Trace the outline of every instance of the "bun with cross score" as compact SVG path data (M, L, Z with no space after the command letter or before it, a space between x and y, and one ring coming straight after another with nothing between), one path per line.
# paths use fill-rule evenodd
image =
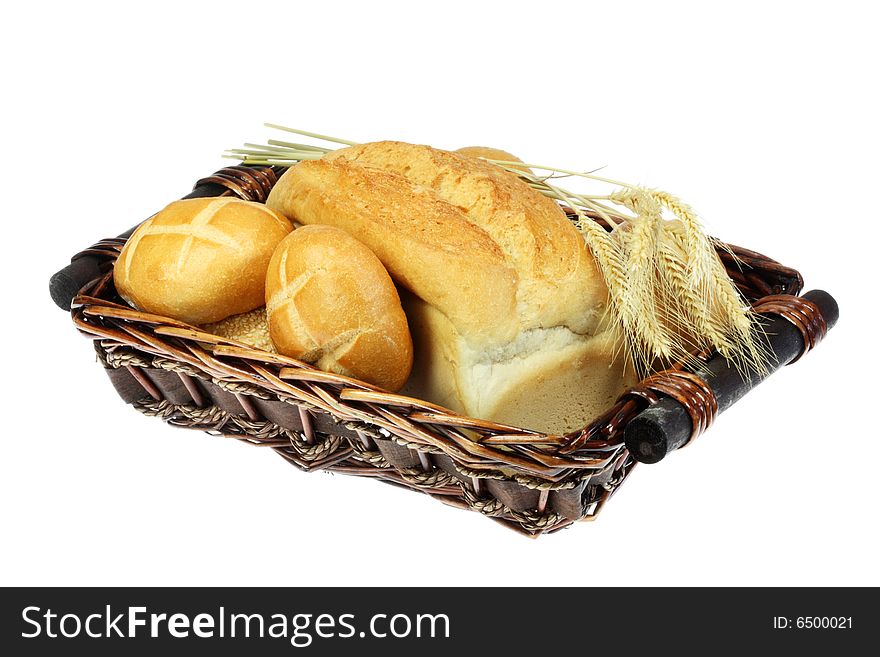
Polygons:
M141 225L126 243L114 268L114 282L119 295L137 309L196 325L214 322L261 307L265 301L265 274L274 250L293 227L287 218L263 205L230 198L203 198L175 201Z

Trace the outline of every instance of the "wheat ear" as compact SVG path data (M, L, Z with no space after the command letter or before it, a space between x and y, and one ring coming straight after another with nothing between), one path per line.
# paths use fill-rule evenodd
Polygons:
M699 295L701 311L693 317L697 322L693 328L712 343L722 355L744 371L751 369L761 373L766 370L767 355L758 324L744 299L729 277L715 250L714 242L705 233L693 209L674 195L658 190L650 190L652 197L661 205L670 211L680 222L678 226L670 229L677 233L676 238L685 251L690 283L687 289Z
M677 325L700 349L712 346L729 353L734 347L723 325L715 317L705 295L700 294L697 288L691 283L689 259L683 235L675 230L674 224L670 222L658 241L658 263L664 296L664 305L675 308L678 312Z
M667 361L672 361L688 353L661 322L657 302L659 298L657 288L657 239L662 227L661 206L648 194L638 187L628 187L611 194L611 200L626 207L637 216L630 221L630 229L617 233L626 250L626 261L629 284L625 301L626 312L636 320L637 338L640 343L636 352L640 371L645 372L649 370L654 358L659 357Z
M727 274L720 260L716 257L712 273L716 302L713 308L721 324L729 328L728 334L734 345L728 351L719 346L717 351L744 371L751 369L760 373L766 373L768 358L767 348L757 319L747 305L744 299Z

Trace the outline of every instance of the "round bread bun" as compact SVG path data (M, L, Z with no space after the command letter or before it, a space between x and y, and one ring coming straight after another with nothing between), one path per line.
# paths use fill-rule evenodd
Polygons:
M124 247L114 267L114 283L119 294L135 308L196 325L216 322L232 315L248 312L261 306L264 300L266 268L277 245L293 228L287 218L261 204L230 198L202 198L175 201L138 227Z
M518 162L523 164L523 166L513 165L509 165L513 168L521 170L532 175L532 170L526 167L521 159L514 155L501 149L483 146L468 146L457 149L457 153L477 158L482 158L507 162Z
M397 391L404 385L412 369L413 346L406 318L396 289L387 271L373 252L362 243L341 229L322 225L313 225L296 229L279 244L269 264L266 280L266 304L271 339L280 353L314 364L322 370L338 373L371 383L390 391Z

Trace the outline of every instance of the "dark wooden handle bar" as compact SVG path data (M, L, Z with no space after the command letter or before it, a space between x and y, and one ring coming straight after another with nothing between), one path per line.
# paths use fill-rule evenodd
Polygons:
M793 322L774 311L773 303L769 303L764 327L772 353L767 374L762 376L753 372L747 375L735 369L722 357L717 355L705 362L705 371L698 373L699 379L714 395L718 412L724 411L776 370L796 360L813 345L810 334L806 334ZM635 459L644 463L657 463L669 453L687 444L694 436L693 415L685 405L670 396L663 397L629 421L625 430L626 446ZM839 318L838 304L830 294L820 289L804 293L802 298L815 305L824 320L826 330L834 326Z

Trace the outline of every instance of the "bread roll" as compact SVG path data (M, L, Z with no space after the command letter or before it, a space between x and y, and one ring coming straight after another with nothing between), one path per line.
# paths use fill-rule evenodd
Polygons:
M513 168L521 170L526 173L533 173L532 170L525 166L522 160L516 156L504 150L485 146L467 146L456 150L457 153L477 158L482 158L507 162L517 162L523 165L508 165Z
M404 391L470 415L553 433L576 429L607 408L633 378L614 357L614 335L604 320L608 297L605 285L585 242L556 203L532 189L517 176L485 161L461 154L395 142L380 142L341 149L321 160L301 163L286 171L269 196L267 205L304 224L329 224L345 229L372 249L395 279L411 292L403 298L416 349L414 371Z
M228 198L203 198L176 201L142 224L126 243L114 267L114 282L120 295L133 306L144 311L170 317L195 325L216 322L232 315L248 312L264 304L266 268L276 246L293 229L290 220L261 204Z
M269 264L266 281L266 300L270 337L280 353L315 364L320 368L369 382L391 391L398 391L408 379L413 361L412 340L396 288L382 264L370 249L344 231L328 226L305 226L294 231L280 243Z

